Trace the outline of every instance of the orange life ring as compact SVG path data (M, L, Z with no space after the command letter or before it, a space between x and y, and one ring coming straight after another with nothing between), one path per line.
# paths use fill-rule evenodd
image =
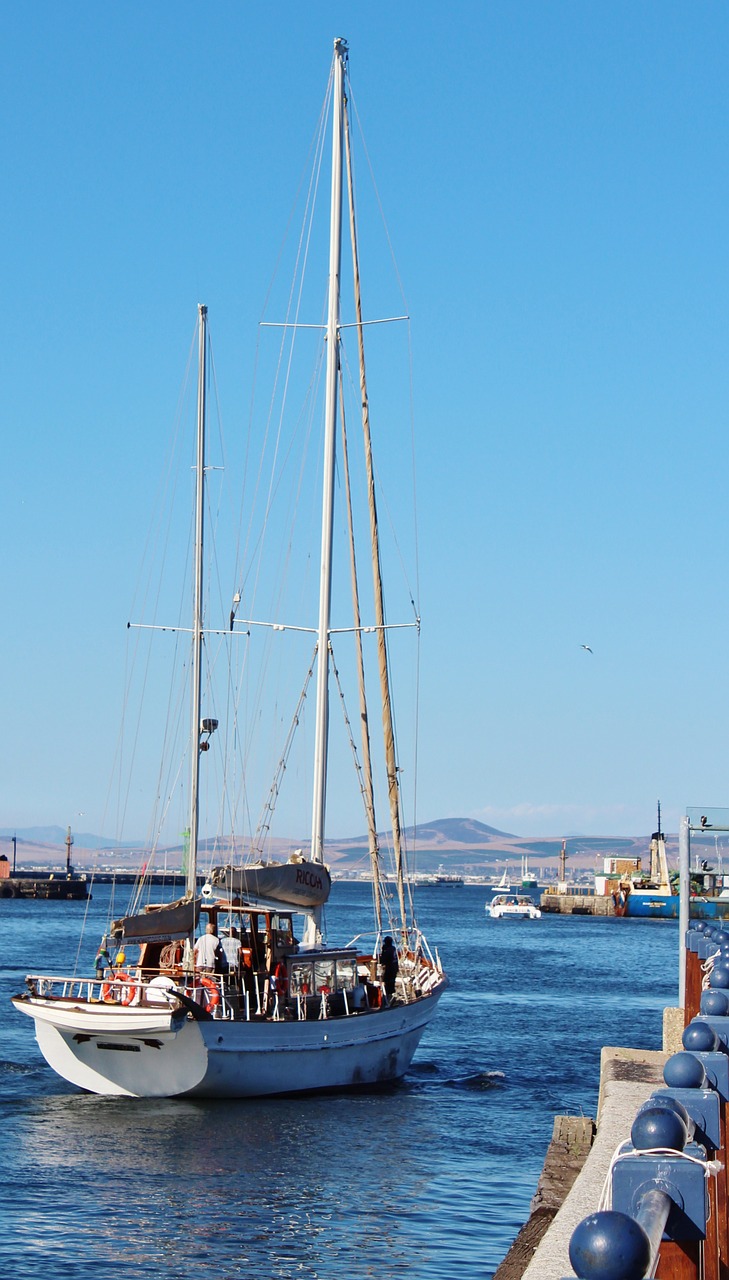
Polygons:
M217 984L212 978L205 976L201 976L200 982L204 992L206 1007L210 1009L214 1009L220 1004L220 993Z
M101 988L101 1000L105 1002L116 1001L116 993L114 989L113 981L109 980L104 983Z
M138 993L138 989L130 975L124 972L119 972L116 976L117 981L122 983L120 1000L123 1006L130 1006L136 998Z

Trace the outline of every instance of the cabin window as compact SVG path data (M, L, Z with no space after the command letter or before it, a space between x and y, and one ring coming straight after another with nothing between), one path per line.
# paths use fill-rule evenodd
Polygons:
M311 962L296 962L291 965L289 972L289 989L292 996L306 996L314 993L313 967Z
M334 960L325 959L314 962L314 970L315 992L333 992L336 988L335 981L335 976L336 968Z
M292 946L294 941L292 919L290 915L280 915L274 912L271 916L271 929L276 947L279 948Z
M336 974L337 990L345 990L352 991L358 983L357 960L354 958L341 958L336 961Z

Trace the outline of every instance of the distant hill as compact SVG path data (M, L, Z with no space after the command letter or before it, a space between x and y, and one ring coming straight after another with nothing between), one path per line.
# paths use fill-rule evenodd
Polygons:
M415 843L418 848L424 845L461 845L472 847L487 843L491 837L498 837L510 841L519 838L486 825L474 819L458 818L446 818L405 828L404 835L409 843ZM334 838L330 841L338 848L367 846L367 836L363 834L357 837L341 840Z
M522 859L527 856L532 872L555 874L562 845L562 837L526 838L507 833L470 818L443 818L406 829L405 835L411 869L430 873L442 866L448 870L475 876L489 875L508 866L514 874L520 872ZM17 866L62 866L65 862L66 827L52 826L21 829L0 828L1 853L12 857L11 838L17 836ZM73 831L72 861L79 869L114 864L134 871L146 861L148 847L142 842L125 842ZM567 866L573 870L593 870L607 854L619 854L625 857L648 857L649 835L638 837L570 837L566 840ZM326 844L326 857L335 874L364 871L368 865L368 842L365 834L359 837L340 840L331 837ZM307 848L306 838L273 839L267 847L270 857L284 859L297 847ZM156 865L163 859L171 871L181 866L183 849L180 843L157 850ZM201 852L214 854L217 860L224 860L226 853L215 840L200 840ZM674 866L677 859L677 836L666 836L668 857ZM389 848L388 839L382 838L383 851Z
M7 827L0 829L0 840L11 840L13 836L17 836L18 842L46 845L65 845L67 827L54 825L19 829ZM78 833L72 829L74 847L89 849L139 848L141 842L129 842L123 843L92 834Z
M492 836L510 840L518 838L473 819L452 818L438 820L434 822L407 829L406 834L409 840L425 841L430 839L443 840L449 843L456 842L469 845Z

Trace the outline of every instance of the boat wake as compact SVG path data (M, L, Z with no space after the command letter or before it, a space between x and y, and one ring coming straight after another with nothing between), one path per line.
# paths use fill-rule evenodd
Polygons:
M40 1074L45 1075L45 1068L42 1063L34 1064L23 1064L6 1060L0 1060L0 1077L22 1076L28 1077Z
M477 1072L463 1077L454 1078L448 1082L450 1087L465 1091L478 1092L502 1086L506 1078L504 1072L497 1070Z
M412 1091L431 1089L435 1085L463 1092L481 1092L502 1086L506 1079L505 1073L499 1070L479 1071L460 1076L446 1076L434 1061L412 1063L407 1080L402 1087Z

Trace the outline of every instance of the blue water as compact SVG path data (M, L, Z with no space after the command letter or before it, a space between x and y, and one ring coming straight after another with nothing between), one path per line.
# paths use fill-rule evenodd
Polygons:
M439 950L452 982L405 1083L384 1094L233 1103L113 1100L82 1095L50 1073L37 1050L30 1021L15 1013L7 998L21 989L26 971L72 971L86 904L2 900L0 1160L4 1173L5 1227L0 1239L0 1273L24 1280L63 1274L65 1280L107 1275L144 1280L290 1280L387 1280L396 1273L418 1280L488 1280L526 1218L557 1114L595 1114L602 1044L660 1048L662 1009L677 1000L677 925L669 922L548 916L537 922L492 921L484 910L487 890L469 886L423 889L418 898L420 923ZM371 897L367 886L336 884L327 913L330 941L348 941L360 928ZM106 920L109 889L94 892L83 956L89 969Z

